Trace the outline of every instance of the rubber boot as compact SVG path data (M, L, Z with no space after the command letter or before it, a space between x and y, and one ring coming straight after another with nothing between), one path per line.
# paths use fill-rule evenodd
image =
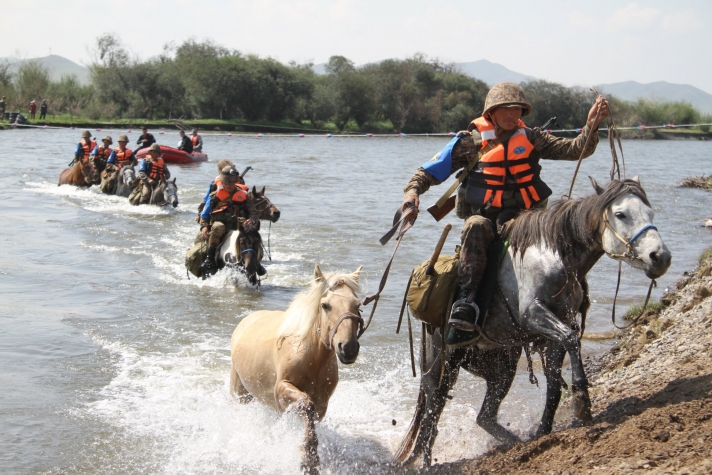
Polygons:
M213 275L218 271L217 266L215 258L216 247L209 247L207 251L206 257L200 267L203 279Z
M459 294L458 299L453 305L449 322L451 326L461 331L468 332L474 332L476 329L476 321L480 311L474 301L476 293L476 289L465 289L461 288Z

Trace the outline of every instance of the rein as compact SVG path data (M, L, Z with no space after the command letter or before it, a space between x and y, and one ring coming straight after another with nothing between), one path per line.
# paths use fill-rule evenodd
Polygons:
M321 316L319 319L319 324L317 328L317 333L319 336L321 341L325 346L328 350L333 350L333 339L337 331L339 326L344 320L349 319L357 321L359 325L359 332L357 338L358 340L365 330L364 329L364 321L362 317L351 312L346 312L339 316L339 317L329 333L328 341L324 340L321 330Z
M273 206L270 200L264 196L262 196L260 201L255 204L256 211L261 215L265 211L271 206ZM264 247L264 244L262 244L263 249L267 255L270 261L272 261L271 254L270 238L271 234L271 226L272 222L270 218L269 222L268 235L268 241L267 248ZM261 209L258 206L263 204L266 203L265 207Z
M610 224L605 213L603 219L605 225L613 234L616 238L626 246L626 252L622 254L613 254L603 250L608 256L614 259L619 260L617 282L612 309L612 324L617 328L623 330L635 325L644 314L652 292L653 287L657 287L657 283L655 279L651 279L651 281L641 313L628 325L622 326L617 325L615 317L616 309L616 303L620 285L622 269L622 263L619 259L623 258L634 259L640 259L634 251L633 244L642 234L651 229L657 231L657 227L652 224L648 224L635 233L633 237L628 240L626 240L615 231Z

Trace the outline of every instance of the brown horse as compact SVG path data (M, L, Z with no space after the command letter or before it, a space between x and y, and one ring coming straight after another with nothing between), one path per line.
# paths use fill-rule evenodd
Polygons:
M310 289L297 295L286 311L258 311L247 316L239 323L232 336L231 343L232 366L230 372L230 389L243 403L254 399L280 412L293 411L302 416L305 423L305 438L302 471L317 473L319 462L315 422L323 418L338 381L338 359L345 364L354 364L359 352L358 334L364 323L359 314L360 302L356 295L361 267L351 274L323 274L317 264L314 271L314 280Z
M249 195L253 200L258 211L260 220L266 220L275 223L279 220L281 213L277 207L265 196L265 186L258 192L254 186Z
M72 167L64 169L60 174L58 185L59 186L66 184L82 187L91 187L98 179L99 175L93 161L90 159L76 159Z

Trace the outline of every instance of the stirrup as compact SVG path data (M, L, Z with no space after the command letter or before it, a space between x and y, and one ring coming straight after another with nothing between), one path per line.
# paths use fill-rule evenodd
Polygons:
M476 323L480 313L478 306L475 303L469 302L465 299L460 299L453 304L449 321L450 326L462 331L471 332L478 330Z
M217 266L210 258L206 258L200 266L201 273L204 281L208 276L211 276L218 272Z

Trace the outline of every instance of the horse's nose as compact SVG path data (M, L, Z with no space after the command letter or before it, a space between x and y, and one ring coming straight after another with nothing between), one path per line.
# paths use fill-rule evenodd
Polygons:
M279 220L281 213L280 211L275 211L273 214L273 218L272 222L277 222Z
M344 364L349 364L353 363L356 359L359 353L360 345L357 340L352 340L344 344L340 341L337 346L340 354L342 355L341 360Z
M649 257L652 265L646 274L651 278L656 278L664 275L671 263L671 254L665 245L649 253Z

